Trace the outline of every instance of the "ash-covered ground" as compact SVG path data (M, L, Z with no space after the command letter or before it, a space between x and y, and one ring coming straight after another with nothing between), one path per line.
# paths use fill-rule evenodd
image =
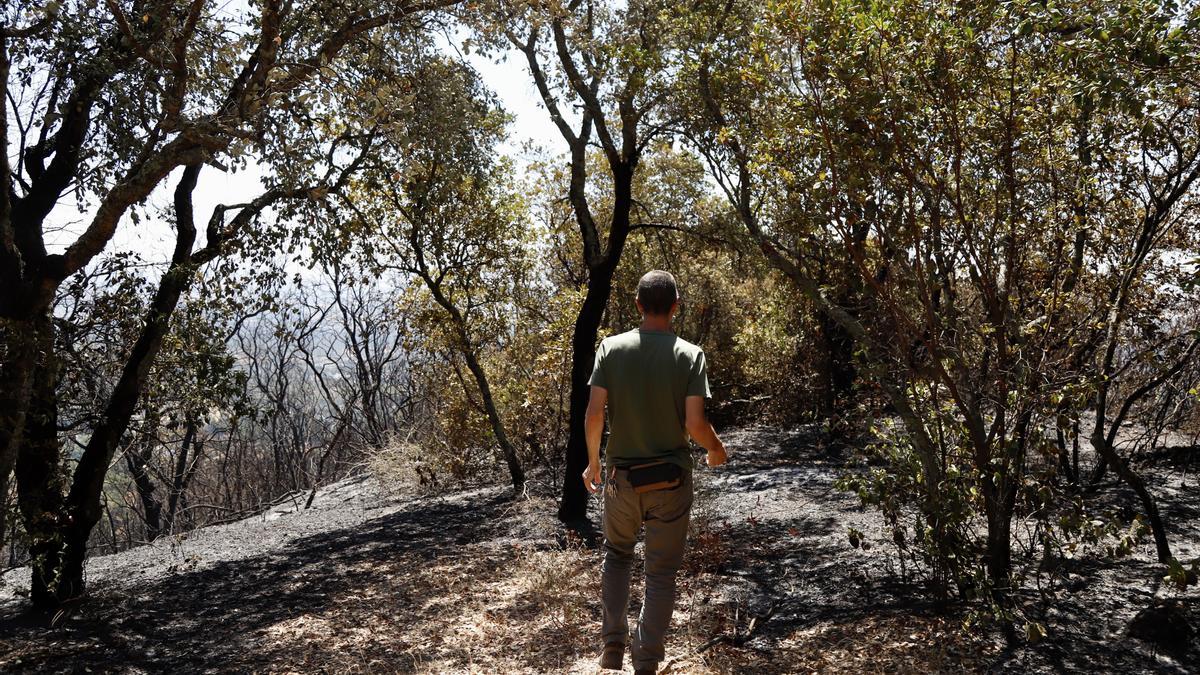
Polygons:
M0 670L7 672L229 672L597 672L600 552L594 530L575 534L555 521L551 476L515 501L505 485L474 486L442 494L399 494L366 475L328 487L304 510L302 498L250 519L205 529L89 562L89 597L48 627L23 616L27 569L9 572L0 587ZM692 544L682 575L665 672L1195 672L1200 659L1198 647L1173 652L1129 634L1132 619L1156 599L1177 598L1197 627L1198 591L1179 592L1164 582L1148 539L1127 558L1082 557L1061 561L1055 576L1028 582L1020 602L1027 619L1045 624L1046 638L1010 649L986 622L963 631L971 607L934 599L910 565L902 567L882 518L833 485L847 465L848 450L826 448L816 430L757 427L726 432L732 462L721 469L698 468ZM1196 487L1196 450L1160 454L1141 467L1162 503L1178 558L1200 556L1200 491ZM1116 507L1137 510L1132 497L1114 486L1101 495ZM851 546L850 528L863 532L867 546ZM1027 572L1040 563L1033 554L1019 562ZM591 506L594 525L599 523L599 499ZM635 590L630 612L636 613L641 595Z

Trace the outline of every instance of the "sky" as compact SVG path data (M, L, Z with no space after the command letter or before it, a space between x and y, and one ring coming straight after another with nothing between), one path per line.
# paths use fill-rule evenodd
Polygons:
M552 122L538 94L523 55L514 49L503 54L501 62L497 63L473 51L466 59L480 74L484 82L498 95L502 107L514 118L510 128L509 146L505 148L506 154L518 154L522 141L533 141L546 150L554 152L567 152L566 143Z
M515 49L490 58L473 51L465 56L451 41L460 41L466 34L456 35L439 37L439 46L448 53L463 58L480 73L483 80L496 94L501 105L512 117L507 141L499 148L501 152L514 158L519 169L524 163L524 148L529 141L545 152L565 152L566 146L541 103L523 55ZM261 169L250 163L245 169L235 172L224 172L208 166L202 171L193 198L196 219L202 240L204 227L214 208L220 204L234 204L248 201L262 192ZM165 219L150 219L134 224L127 215L122 219L106 253L134 251L149 261L165 263L174 244L174 230ZM90 220L91 212L81 211L72 196L66 196L47 221L46 244L51 253L60 252L69 245ZM171 205L172 193L181 172L180 168L159 184L148 199L149 211L166 213Z

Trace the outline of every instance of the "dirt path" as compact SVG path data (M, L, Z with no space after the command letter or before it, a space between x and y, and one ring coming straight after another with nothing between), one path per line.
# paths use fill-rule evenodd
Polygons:
M86 669L131 672L584 672L593 673L599 612L599 551L556 525L552 500L533 489L533 497L513 502L504 486L485 486L445 496L390 497L372 480L347 481L321 493L307 512L288 505L254 518L92 561L88 569L94 596L52 630L22 625L17 614L24 570L6 576L0 601L0 670L7 672L78 672ZM1124 633L1128 620L1158 589L1146 551L1120 561L1080 563L1068 579L1082 588L1043 616L1051 635L1039 645L1005 653L995 635L960 631L963 609L935 606L921 589L899 577L877 517L832 487L845 457L824 452L811 431L756 428L726 434L735 459L724 471L699 470L692 546L681 581L678 609L668 652L668 672L916 672L1102 670L1188 672L1189 655L1166 657ZM1191 490L1172 487L1165 508L1187 519ZM845 534L850 526L865 532L871 550L854 549ZM1185 529L1174 534L1195 552L1197 532Z

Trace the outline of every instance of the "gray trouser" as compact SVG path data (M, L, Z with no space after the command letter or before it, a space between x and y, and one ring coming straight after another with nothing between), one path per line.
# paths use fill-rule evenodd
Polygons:
M673 490L661 490L638 494L634 492L624 469L608 469L609 478L604 489L604 557L602 569L603 631L604 642L626 642L629 634L627 618L630 590L630 576L634 550L640 528L645 525L645 592L641 614L632 642L632 661L635 668L654 668L664 659L664 636L674 608L676 574L683 560L690 511L693 499L692 472L685 470L682 484Z

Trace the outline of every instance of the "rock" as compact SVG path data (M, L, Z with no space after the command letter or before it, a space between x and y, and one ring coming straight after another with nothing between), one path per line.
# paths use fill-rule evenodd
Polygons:
M1190 646L1195 630L1189 621L1187 609L1179 599L1158 600L1139 612L1129 624L1129 635L1147 641L1171 652L1185 652Z

